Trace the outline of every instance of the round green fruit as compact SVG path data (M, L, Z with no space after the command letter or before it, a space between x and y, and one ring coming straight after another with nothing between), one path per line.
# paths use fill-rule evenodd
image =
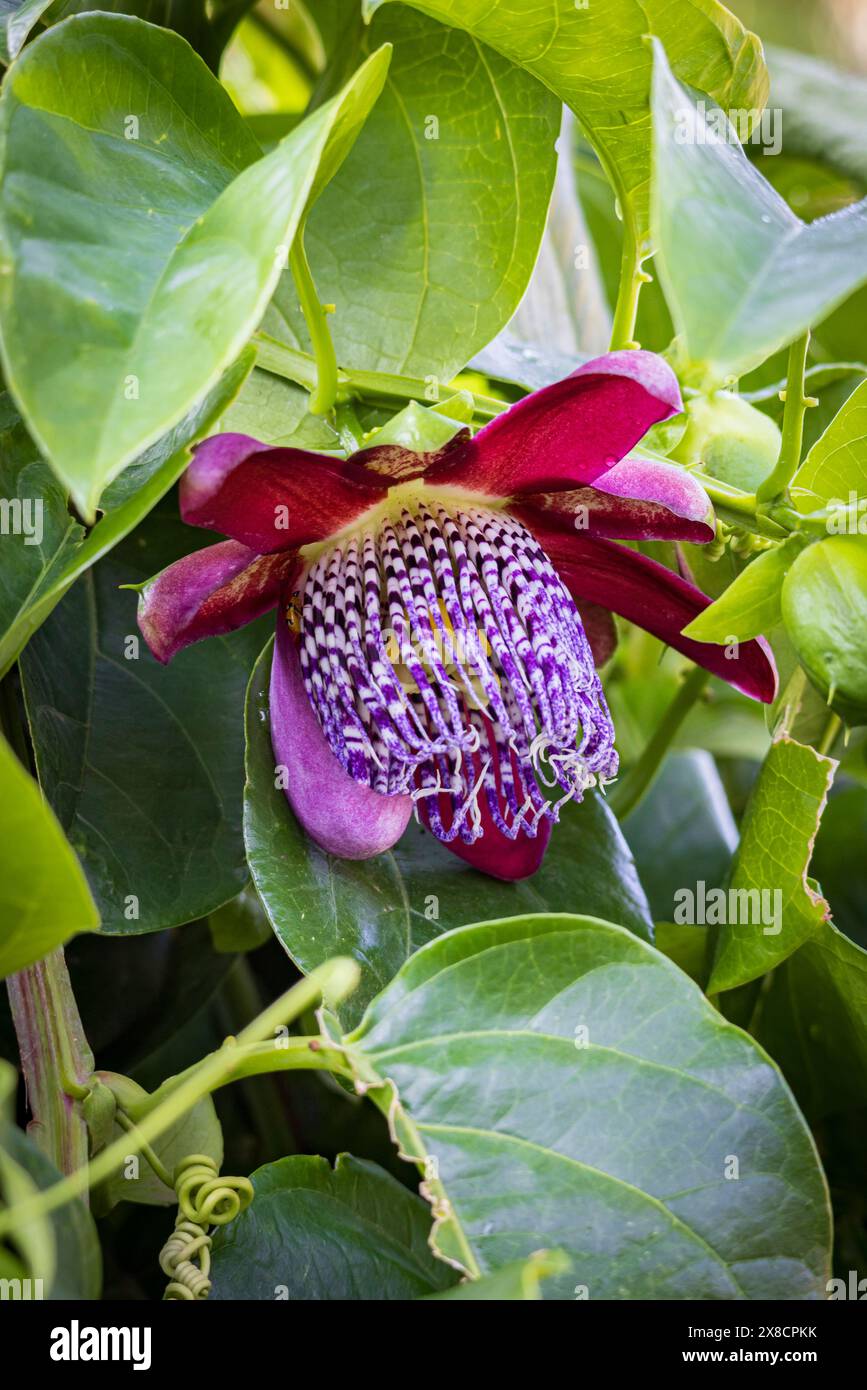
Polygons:
M718 390L714 395L693 397L686 403L687 427L671 457L684 464L703 463L705 471L716 479L752 493L772 470L779 454L782 435L776 423L736 394Z
M834 710L851 725L867 724L867 544L862 538L847 536L832 536L808 547L796 558L783 583L781 604L784 624L806 673Z

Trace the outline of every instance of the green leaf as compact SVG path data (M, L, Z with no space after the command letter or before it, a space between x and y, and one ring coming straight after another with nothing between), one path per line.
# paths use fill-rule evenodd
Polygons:
M243 694L252 663L269 625L268 620L190 648L164 668L150 654L136 627L136 595L118 586L141 582L189 550L200 539L168 508L160 509L74 586L23 652L21 668L41 784L83 864L103 917L103 929L111 933L136 933L178 925L204 915L236 895L247 880L240 826L243 746Z
M578 191L573 154L577 122L568 108L562 112L554 188L539 255L523 299L504 332L513 346L517 342L536 350L540 358L556 355L572 363L558 374L565 377L580 362L607 351L611 336L612 319L599 263L599 249L588 228ZM611 200L613 217L613 191L600 172ZM619 229L614 234L614 254L618 255ZM496 339L489 347L497 349ZM532 361L524 358L525 367Z
M417 0L416 7L445 23L462 28L538 78L575 112L614 184L624 217L632 225L637 242L645 241L647 233L651 151L649 113L652 56L644 41L649 32L661 38L683 80L707 92L725 108L762 109L767 95L767 75L758 39L716 0L702 0L701 5L672 0L607 0L604 10L564 0L506 0ZM389 0L367 0L366 8L371 12Z
M382 88L389 51L373 55L341 94L306 120L265 157L221 86L180 37L134 18L92 14L64 21L27 48L4 84L0 107L0 137L4 142L0 220L2 351L7 381L39 446L89 521L103 489L133 458L173 426L214 386L254 330L278 282L288 249L311 198L321 161L331 171ZM182 110L170 93L184 92Z
M792 482L793 499L800 510L808 512L835 500L841 505L849 505L852 493L857 498L867 497L867 380L852 392L825 431L812 447Z
M0 393L0 495L3 499L3 559L0 584L0 675L8 670L26 639L27 621L41 593L54 587L84 536L84 530L69 513L65 493L39 455L8 393Z
M18 54L32 29L52 3L52 0L0 0L0 63L7 66Z
M836 766L833 760L783 734L774 741L753 789L742 824L741 839L734 861L722 922L711 922L709 904L707 922L718 927L709 990L711 994L737 987L773 969L827 923L828 905L807 877L812 850Z
M131 15L174 30L183 36L216 72L220 56L236 25L255 0L174 0L101 0L100 9L107 12ZM7 64L16 56L39 19L48 25L93 9L92 0L0 0L0 62Z
M782 589L782 613L786 631L807 674L823 698L851 725L867 724L867 543L862 536L835 534L805 548L790 570Z
M341 1153L333 1170L324 1158L296 1155L265 1165L252 1174L255 1200L235 1221L215 1232L212 1258L213 1300L402 1300L418 1298L448 1287L457 1279L456 1272L435 1258L427 1244L432 1222L428 1205L377 1165Z
M221 1127L212 1098L205 1096L182 1115L150 1144L150 1148L168 1174L173 1174L183 1160L194 1153L213 1158L219 1172L223 1159L223 1139ZM94 1191L94 1206L101 1217L121 1202L148 1205L171 1205L177 1202L175 1190L164 1183L142 1154L137 1154L134 1139L130 1136L130 1153ZM107 1123L94 1148L95 1153L128 1132L112 1120L111 1073L102 1071L95 1074L104 1087L103 1094L108 1100ZM146 1092L127 1076L116 1078L121 1083L124 1107L134 1120L147 1113L149 1099ZM138 1096L130 1105L128 1098Z
M7 671L29 639L75 581L131 531L175 483L188 464L192 443L207 434L237 393L251 369L255 351L248 347L204 399L159 441L125 469L100 500L101 518L83 540L83 529L69 516L64 494L39 456L7 394L0 398L6 430L0 425L0 496L21 498L23 518L41 516L42 544L31 545L26 534L13 535L5 542L0 592L0 676Z
M708 928L699 925L679 924L659 920L655 925L655 937L657 948L703 989L706 983L707 971L707 950Z
M271 926L261 902L253 886L248 884L238 896L209 915L208 922L214 950L222 954L253 951L271 939Z
M380 15L363 37L362 52L388 41L395 48L385 89L350 156L312 212L304 239L320 296L337 307L329 322L338 358L348 366L433 377L444 385L509 320L525 291L540 247L555 171L555 143L560 127L560 103L524 72L473 39L408 10ZM286 284L277 299L284 322L274 316L269 331L306 348L307 336L292 288ZM344 0L346 20L357 7L353 0Z
M561 1251L538 1251L525 1260L511 1263L494 1273L477 1280L465 1280L443 1293L426 1296L432 1300L487 1301L538 1301L542 1299L541 1282L555 1274L563 1274L568 1270L570 1261Z
M256 0L101 0L99 8L103 11L135 16L156 25L171 29L183 36L214 72L218 70L220 57L236 26ZM46 21L54 23L94 8L91 0L55 0Z
M653 786L635 810L624 820L623 831L633 855L655 919L670 920L677 890L685 884L702 880L712 888L723 883L737 842L737 830L716 765L708 752L694 748L672 752Z
M683 635L694 640L721 644L746 641L768 632L781 622L781 592L784 579L803 548L801 538L791 537L782 544L765 551L753 559L719 598L683 629Z
M280 942L304 973L336 954L355 956L363 970L360 988L340 1007L343 1021L357 1021L366 1003L392 978L407 958L425 942L486 912L567 910L579 903L588 910L606 914L648 940L653 935L650 914L627 847L613 817L601 798L589 794L581 805L565 808L542 867L533 877L516 884L497 882L471 869L414 822L391 852L366 861L345 861L320 850L304 833L275 782L275 765L267 716L271 650L269 643L252 673L247 700L247 784L245 790L244 830L251 876Z
M334 452L339 446L339 435L322 417L312 416L308 410L309 392L293 383L257 367L245 383L238 396L221 421L221 431L245 433L271 446L303 448L318 452Z
M691 376L709 386L743 374L824 317L867 280L864 246L867 233L867 200L809 225L800 220L746 157L731 128L717 132L719 112L703 113L673 76L662 47L655 44L653 225L658 268Z
M563 1248L572 1270L546 1281L545 1294L571 1299L580 1288L592 1299L795 1299L823 1297L829 1235L826 1189L809 1132L774 1066L747 1036L725 1021L687 977L649 945L614 925L585 917L549 914L485 923L452 932L420 950L369 1008L360 1027L342 1041L362 1087L387 1115L401 1152L423 1167L436 1218L435 1248L474 1275L496 1271L546 1245Z
M867 160L862 133L867 123L867 80L862 76L808 54L773 46L769 51L771 82L770 106L783 109L786 154L811 157L863 184L867 184Z
M5 740L0 737L0 979L35 962L79 932L99 930L99 916L79 864L53 812Z
M31 1249L33 1260L21 1271L24 1278L43 1279L43 1295L52 1301L95 1300L99 1298L102 1284L102 1254L93 1217L83 1201L73 1200L48 1215L27 1224L41 1230L41 1239ZM0 1127L0 1175L7 1200L13 1193L9 1187L10 1165L14 1163L18 1167L17 1181L12 1180L21 1200L57 1183L62 1176L47 1157L20 1131L9 1125ZM54 1261L47 1260L47 1240L54 1248ZM44 1273L54 1263L54 1274ZM30 1183L25 1185L25 1174Z
M805 944L774 973L768 988L760 997L757 1015L750 1028L778 1061L808 1117L814 1121L839 1111L863 1107L867 1078L867 953L828 922L817 937Z

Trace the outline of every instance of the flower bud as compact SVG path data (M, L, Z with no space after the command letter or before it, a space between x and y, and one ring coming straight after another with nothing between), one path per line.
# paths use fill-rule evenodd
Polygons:
M670 457L681 463L692 464L701 461L708 474L721 481L752 493L771 471L778 457L781 441L780 429L772 419L732 392L719 391L710 396L695 396L686 403L687 428Z

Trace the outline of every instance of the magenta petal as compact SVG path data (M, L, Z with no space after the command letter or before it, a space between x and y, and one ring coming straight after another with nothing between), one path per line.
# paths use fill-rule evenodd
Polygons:
M677 379L667 363L655 354L638 350L612 353L589 362L565 379L531 394L482 429L473 440L436 462L427 473L427 482L452 484L492 496L501 497L590 484L623 458L654 424L683 409Z
M510 510L532 525L532 508L542 512L544 523L593 536L635 540L681 540L704 544L715 536L715 520L710 500L698 482L685 470L675 465L629 457L615 465L591 487L523 496Z
M574 535L534 525L532 529L579 606L584 599L602 605L640 626L750 697L770 704L777 694L777 672L769 645L761 638L738 644L737 649L683 638L682 629L710 604L711 600L681 577L660 564L611 541Z
M278 621L270 688L270 717L272 745L277 764L285 768L286 794L294 813L309 835L323 850L346 859L365 859L387 850L402 836L412 813L413 803L409 795L384 796L354 781L342 768L325 738L304 686L296 644L284 621Z
M387 495L388 483L355 463L292 448L269 448L249 437L235 433L212 436L197 447L180 486L180 511L185 522L220 532L264 554L320 541L351 524L356 518Z
M140 593L138 615L139 626L153 654L166 664L177 651L204 638L230 632L260 616L275 605L297 562L294 553L264 556L235 541L226 541L204 548L178 560L146 583Z

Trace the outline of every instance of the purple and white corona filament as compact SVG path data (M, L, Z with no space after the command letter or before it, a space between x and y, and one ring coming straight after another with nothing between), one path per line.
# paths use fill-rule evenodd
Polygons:
M614 732L597 671L617 643L611 612L633 621L756 699L774 699L776 671L763 639L741 643L734 661L721 647L684 638L682 631L710 601L683 576L615 541L658 540L705 542L716 534L710 500L692 476L673 465L626 456L651 426L682 409L678 385L667 363L647 352L626 350L589 362L565 379L526 397L471 437L469 430L415 405L404 433L381 434L347 459L266 445L243 435L216 435L199 446L180 486L184 521L221 532L229 539L182 558L143 589L138 620L153 653L164 662L191 642L233 629L276 606L278 618L270 687L270 735L287 798L307 833L325 850L346 858L365 858L390 848L402 835L413 812L443 845L475 867L500 878L519 879L537 870L562 806L616 775Z
M305 688L334 755L354 781L386 796L405 794L424 806L424 818L439 840L472 843L484 834L482 804L499 832L512 841L522 830L533 836L542 817L556 822L560 805L615 775L614 731L592 655L575 603L530 531L506 513L470 505L451 509L419 498L415 505L349 536L314 559L304 579L300 621L300 658Z

